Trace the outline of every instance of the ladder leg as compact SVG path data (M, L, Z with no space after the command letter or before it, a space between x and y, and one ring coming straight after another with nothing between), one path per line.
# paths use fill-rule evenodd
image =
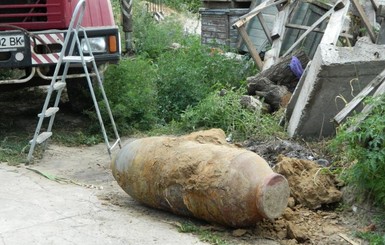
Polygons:
M100 89L105 103L109 118L111 122L115 136L118 141L117 140L120 149L121 148L121 144L120 139L114 119L112 113L108 100L107 96L104 89L98 69L95 62L93 63L93 67L95 71L97 77L99 89Z

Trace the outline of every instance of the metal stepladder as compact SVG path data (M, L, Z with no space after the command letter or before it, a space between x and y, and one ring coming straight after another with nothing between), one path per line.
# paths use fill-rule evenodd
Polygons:
M48 89L47 94L41 113L38 114L39 120L33 138L30 142L31 144L27 158L27 163L31 162L36 144L46 143L46 140L52 136L52 128L56 114L59 110L59 104L62 92L66 85L66 79L70 64L79 64L83 67L84 72L95 108L109 156L111 157L111 150L118 145L121 149L121 141L117 129L101 79L91 48L85 29L81 25L84 14L86 4L86 0L79 0L74 10L70 24L66 34L62 49L53 75ZM100 89L112 126L116 139L114 143L110 144L103 121L93 87L90 74L88 70L87 64L92 64L93 71ZM79 32L81 32L88 49L88 55L84 57L79 36ZM46 132L40 133L43 122L45 118L50 118ZM55 90L56 92L56 96L53 107L49 107L51 97ZM61 76L61 80L58 80L62 64L65 64ZM76 43L77 53L74 57L75 45Z

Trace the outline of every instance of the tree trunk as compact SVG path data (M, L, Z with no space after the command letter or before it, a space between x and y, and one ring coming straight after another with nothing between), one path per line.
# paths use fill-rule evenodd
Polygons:
M271 109L271 111L275 111L279 109L281 107L286 107L291 97L291 94L285 86L276 85L266 77L263 77L254 83L255 90L255 94L259 96L264 98L264 102L270 105Z
M249 95L255 95L258 86L256 84L265 77L273 83L277 85L285 86L291 92L293 92L298 82L299 78L298 79L291 70L289 65L293 56L297 57L300 61L303 69L304 69L309 61L309 59L305 53L305 52L301 50L297 50L291 55L281 58L281 60L266 70L261 72L255 76L247 78L248 86L248 91Z

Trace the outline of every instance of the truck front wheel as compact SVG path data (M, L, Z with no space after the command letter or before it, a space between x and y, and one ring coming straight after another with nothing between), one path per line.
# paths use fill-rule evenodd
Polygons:
M67 92L69 100L69 102L73 111L77 112L81 112L88 111L92 109L94 105L92 99L87 80L87 79L83 77L81 78L75 78L67 79L66 84L67 82Z

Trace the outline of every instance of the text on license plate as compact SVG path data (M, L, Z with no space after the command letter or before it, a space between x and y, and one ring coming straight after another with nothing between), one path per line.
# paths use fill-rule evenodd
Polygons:
M13 48L24 47L24 35L10 35L8 36L0 36L0 49L5 48Z

